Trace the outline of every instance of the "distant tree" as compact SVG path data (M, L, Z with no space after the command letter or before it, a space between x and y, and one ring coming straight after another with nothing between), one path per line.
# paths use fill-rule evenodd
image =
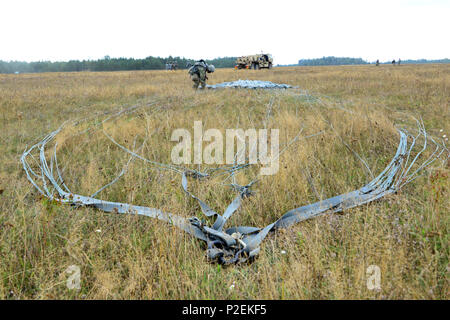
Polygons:
M232 68L235 66L237 57L224 57L222 58L218 58L210 60L206 60L206 61L208 64L212 64L217 68Z
M435 63L450 63L450 59L446 58L446 59L426 60L427 59L411 60L401 60L402 64L418 64Z
M305 59L299 60L299 61L298 65L303 66L314 66L335 65L354 65L367 64L369 63L360 58L339 57L329 56L330 57L326 57L315 59Z
M150 56L143 59L125 58L112 58L106 55L103 59L93 60L72 60L65 62L37 61L36 62L6 61L0 61L0 73L13 73L17 72L22 73L45 72L67 72L90 71L111 71L134 70L164 70L167 62L176 62L179 68L184 69L190 63L192 65L195 60L182 57L168 57L166 58ZM325 57L318 59L309 59L299 60L298 65L303 66L332 65L347 65L366 64L369 63L360 58ZM205 61L208 63L214 64L216 68L231 68L235 66L236 57L222 57ZM421 59L419 60L406 60L402 61L403 64L436 63L450 63L450 59L430 60ZM390 61L383 63L391 63Z
M188 63L193 63L194 59L188 59L180 57L174 57L170 56L166 58L156 57L150 56L143 59L125 58L112 58L106 54L103 59L93 60L72 60L65 62L38 61L36 62L0 61L0 73L13 73L17 71L21 73L38 72L67 72L90 71L111 71L134 70L164 70L167 62L175 62L181 69L185 68ZM233 67L236 59L232 57L210 59L206 62L214 64L216 68L222 68Z

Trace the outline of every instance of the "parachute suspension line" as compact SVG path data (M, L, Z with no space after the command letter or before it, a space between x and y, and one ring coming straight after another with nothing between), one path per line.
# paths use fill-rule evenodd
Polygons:
M417 120L418 133L415 137L403 129L398 129L399 139L397 150L391 161L383 171L364 186L359 189L311 204L289 210L277 220L263 228L248 226L238 226L224 229L226 222L241 206L243 199L252 194L251 188L258 178L243 186L236 183L235 173L249 167L249 164L236 164L208 170L204 172L161 163L149 160L139 155L146 141L136 149L137 136L135 137L132 151L116 142L104 129L103 132L110 141L130 155L130 157L118 175L110 182L89 196L85 196L73 193L64 182L57 158L57 142L54 147L49 166L45 153L45 148L63 128L66 123L47 135L39 142L24 151L20 159L27 178L39 193L51 200L76 206L92 207L107 212L136 214L158 219L169 223L207 243L207 257L211 260L225 265L250 261L254 259L260 251L260 245L269 232L282 228L286 228L302 221L326 214L339 212L377 200L385 196L396 192L418 177L418 173L430 165L448 150L445 144L441 145L428 135L422 121ZM216 218L211 227L196 217L186 218L157 209L124 203L106 201L96 198L98 194L116 182L126 173L133 158L137 158L157 168L172 171L181 175L181 186L186 194L196 200L205 216ZM230 187L238 193L222 214L215 211L205 202L188 190L188 177L199 180L223 174L229 174L221 184ZM279 152L278 157L293 143L301 139L322 135L323 131L304 137L300 137L301 131ZM420 164L417 162L428 147L428 141L436 147L427 159ZM138 107L134 106L115 114L109 115L108 119L136 111ZM420 138L424 140L422 148L413 156L413 150ZM32 159L39 170L34 171L28 159ZM36 150L40 153L38 161L31 153ZM230 178L232 183L225 184ZM413 172L414 165L418 166Z

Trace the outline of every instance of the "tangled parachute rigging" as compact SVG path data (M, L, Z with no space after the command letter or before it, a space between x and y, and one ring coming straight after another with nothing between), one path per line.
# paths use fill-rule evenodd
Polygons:
M101 200L95 197L98 193L114 183L125 173L126 168L112 181L100 189L91 196L85 196L72 193L65 183L58 165L56 143L49 164L45 154L45 148L55 137L65 125L45 136L41 141L24 151L20 159L28 179L41 194L50 199L62 203L80 206L93 207L106 212L128 213L141 215L154 218L168 222L199 239L207 242L207 257L222 264L240 263L251 260L257 256L260 250L260 245L269 232L288 227L299 222L324 214L335 213L371 202L390 194L394 193L417 177L418 172L428 166L440 156L447 148L436 143L434 139L428 135L422 122L418 121L418 134L414 136L410 134L404 129L397 129L399 134L399 143L395 154L390 162L380 174L364 186L356 190L314 203L289 210L276 221L263 228L248 226L236 226L224 230L225 223L239 208L244 198L252 194L251 187L255 181L243 186L234 183L230 185L239 193L222 214L217 213L203 201L188 190L188 178L201 179L209 177L214 171L202 172L155 162L141 157L137 153L122 146L104 132L108 138L131 156L127 163L128 166L132 158L139 158L153 165L179 173L181 177L181 186L186 194L197 200L204 215L208 217L215 217L214 225L210 226L196 217L186 218L154 208ZM234 173L247 167L249 165L236 165L217 169L227 173L234 177ZM432 142L436 147L429 157L419 165L418 160L428 147L428 141ZM39 152L38 170L33 170L28 161L35 149ZM424 142L422 148L413 156L413 150L421 136ZM133 106L126 111L133 112L137 108ZM127 112L121 111L114 116L122 115ZM413 165L418 165L413 172Z

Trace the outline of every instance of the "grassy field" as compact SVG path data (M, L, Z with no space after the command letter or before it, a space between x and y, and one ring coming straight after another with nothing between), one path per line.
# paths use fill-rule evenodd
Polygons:
M276 175L263 177L253 188L255 195L245 200L241 209L228 221L228 226L241 225L266 226L290 209L356 189L371 180L370 174L355 154L365 160L375 176L385 167L394 155L399 139L396 127L416 128L415 118L421 117L429 134L437 138L450 134L450 65L361 66L279 68L257 71L220 69L210 76L210 84L241 79L258 79L294 85L300 89L275 91L247 90L194 91L186 71L97 72L0 75L0 299L449 299L449 166L447 152L397 195L338 214L324 216L301 223L286 231L272 234L263 242L259 257L251 264L225 267L207 262L203 243L163 222L144 217L106 213L88 208L75 208L54 203L43 198L27 179L19 159L23 151L68 120L84 119L66 126L56 138L59 164L66 184L76 194L90 195L118 175L130 157L109 140L104 132L145 158L170 164L171 134L177 128L192 129L195 120L203 120L203 128L271 128L280 130L280 146L284 146L300 132L300 139L288 147L280 158L280 170ZM180 175L158 169L139 159L134 159L122 179L97 195L102 199L152 207L186 217L202 215L197 203L182 192ZM190 181L191 191L221 213L237 193L223 185L223 175L203 182ZM72 264L81 269L81 290L69 290L65 284L69 275L65 271ZM368 290L366 269L375 264L381 269L381 289ZM255 167L237 174L238 183L246 184L255 178L259 169ZM136 105L134 112L102 122L112 113Z

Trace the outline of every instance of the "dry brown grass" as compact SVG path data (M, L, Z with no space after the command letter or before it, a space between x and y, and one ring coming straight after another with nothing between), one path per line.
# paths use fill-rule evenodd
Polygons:
M210 83L244 79L259 79L296 85L311 95L300 94L299 90L275 91L231 90L194 92L186 71L165 71L0 75L1 148L0 163L0 298L45 299L330 299L448 299L449 203L448 163L437 162L419 178L395 195L376 203L302 223L289 230L269 236L263 244L259 258L253 264L224 268L207 262L200 242L162 222L142 217L109 214L87 208L75 209L54 204L42 198L27 180L18 159L23 150L68 119L93 118L77 126L68 126L57 136L59 161L67 184L75 193L88 195L110 181L120 172L129 157L102 134L102 128L120 143L132 149L135 137L138 145L145 141L141 156L169 164L171 148L176 144L169 141L173 129L192 128L194 120L202 120L204 128L262 128L266 118L268 128L279 128L281 146L293 138L303 126L302 137L324 130L322 135L296 142L280 157L280 170L277 175L264 177L255 187L256 194L244 202L242 209L230 220L229 224L265 226L289 209L358 188L370 179L363 165L340 141L338 134L365 160L376 175L390 160L399 142L395 125L415 126L411 116L421 116L430 135L439 136L449 133L450 65L406 65L401 67L379 66L277 68L259 71L217 70L210 78ZM137 159L131 163L127 174L111 187L100 194L99 198L153 207L184 216L201 215L198 205L183 193L178 174L157 170ZM236 193L220 184L221 178L205 182L191 182L190 189L217 210L222 211ZM366 285L366 267L374 264L381 268L381 291L369 291ZM67 290L65 268L77 264L81 269L81 291ZM97 126L106 113L136 104L142 105L137 112ZM238 174L238 182L247 183L255 177L257 167ZM268 105L272 114L267 118Z

